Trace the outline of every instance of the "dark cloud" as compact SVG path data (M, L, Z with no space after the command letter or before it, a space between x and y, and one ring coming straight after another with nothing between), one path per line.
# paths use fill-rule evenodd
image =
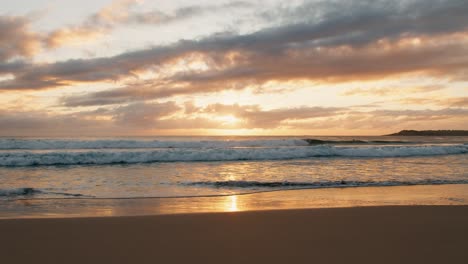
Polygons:
M61 135L84 135L103 134L99 131L109 131L110 126L109 122L102 120L96 120L83 118L83 116L79 114L67 114L59 115L44 111L0 110L0 128L1 126L0 135L5 136L9 136L44 135L48 136Z
M385 78L395 74L423 72L446 78L458 73L460 69L468 68L468 60L464 54L468 54L468 48L460 43L440 46L403 49L397 48L390 51L376 51L379 47L352 49L343 51L322 49L318 51L314 49L289 50L286 54L282 53L278 54L250 53L249 59L220 70L210 70L202 72L176 74L168 79L147 81L140 83L135 83L113 90L72 97L64 100L65 104L70 106L85 105L93 105L103 103L120 103L135 100L141 100L168 97L175 95L214 92L218 91L242 89L250 85L259 85L272 80L286 81L293 80L312 80L332 82ZM368 93L391 93L391 90L373 90ZM426 91L435 90L429 87Z
M148 81L142 81L132 82L122 87L111 89L104 91L92 93L82 94L64 97L60 99L60 104L68 107L104 105L119 104L140 101L165 98L179 95L208 93L217 92L221 90L236 90L243 89L247 84L247 82L231 82L223 81L207 83L197 85L194 83L179 83L168 81L157 81L152 80Z
M113 120L115 120L117 124L126 126L149 127L153 127L159 119L178 112L181 108L177 106L174 102L168 102L164 103L154 103L150 104L144 103L139 103L131 104L126 106L120 107L112 111Z
M463 0L446 1L442 0L410 0L404 1L368 0L353 0L349 1L331 0L324 1L306 1L298 6L286 5L271 11L267 11L262 14L268 20L280 19L285 23L294 23L298 24L306 22L315 25L308 30L325 44L340 41L346 43L363 44L380 38L397 37L403 33L407 34L424 35L428 34L454 32L466 29L467 21L465 14L468 8L468 4Z
M18 72L26 67L27 65L25 62L16 60L18 61L8 62L1 62L0 60L0 75L14 72Z
M241 9L252 8L256 5L246 1L234 1L223 4L217 5L194 5L182 7L177 9L172 13L166 13L158 10L154 10L143 12L136 12L138 11L129 12L128 16L121 22L124 23L149 24L157 25L170 23L177 22L192 18L198 16L204 15L209 13L213 13L227 11L231 11L235 9Z
M0 74L2 73L1 69L2 67L1 63L5 62L16 57L30 57L34 55L40 47L40 42L38 39L38 35L30 30L29 25L30 21L26 18L22 17L8 16L0 16Z

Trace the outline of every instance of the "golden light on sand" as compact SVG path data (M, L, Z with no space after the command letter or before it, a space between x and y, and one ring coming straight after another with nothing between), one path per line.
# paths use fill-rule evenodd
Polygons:
M237 200L237 196L233 195L228 197L228 201L226 211L233 212L239 211Z

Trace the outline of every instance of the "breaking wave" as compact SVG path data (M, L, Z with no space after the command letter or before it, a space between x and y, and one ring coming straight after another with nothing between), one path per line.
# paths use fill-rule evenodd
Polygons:
M381 145L388 144L416 144L420 142L399 141L376 140L372 140L370 141L353 139L351 140L330 140L308 139L303 139L310 145L322 145L326 144L337 145L360 145L377 144Z
M324 140L309 138L305 139L268 139L246 140L196 140L192 141L188 140L184 141L156 140L81 140L49 139L0 139L0 150L50 150L73 149L139 149L162 148L222 148L245 147L278 147L318 145L354 145L377 144L381 145L390 144L415 144L419 142L397 141L375 140L368 141L355 139L345 140Z
M463 144L459 145L439 145L417 146L363 146L357 147L324 145L310 146L255 148L201 148L197 149L189 148L171 148L144 150L102 150L80 151L28 151L0 152L0 166L23 166L46 165L72 165L95 164L126 164L160 162L195 161L227 161L250 160L275 160L296 159L318 157L401 157L464 154L468 153L468 145Z
M261 189L304 189L327 188L363 187L396 186L425 185L459 184L468 184L468 180L446 180L424 179L425 180L402 181L347 181L343 180L337 181L328 181L306 182L275 181L271 182L251 181L210 181L188 182L180 183L181 185L194 186L201 186L219 188L238 188Z
M49 191L30 187L24 187L20 188L2 189L0 189L0 198L5 197L16 197L20 196L25 197L29 197L40 194L48 194L64 196L70 196L77 197L84 196L81 194L77 194L58 192Z
M41 191L33 188L27 187L23 187L25 188L20 188L4 189L0 189L0 197L11 196L28 196L33 195L39 193L41 193Z
M58 150L63 149L133 149L164 148L222 148L245 147L264 147L297 146L306 146L310 144L306 141L301 139L286 139L264 140L207 140L185 141L134 140L61 140L39 139L0 139L0 149L5 150L50 150L54 149Z

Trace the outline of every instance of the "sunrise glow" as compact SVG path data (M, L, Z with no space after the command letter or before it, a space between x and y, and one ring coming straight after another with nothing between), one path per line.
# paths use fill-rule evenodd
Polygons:
M295 1L286 7L276 0L257 2L205 1L195 4L182 1L88 0L78 2L41 0L27 5L19 1L2 3L0 49L0 135L44 136L109 135L299 135L378 135L405 129L468 129L468 84L466 76L468 64L468 22L465 18L466 4L459 1L443 1L429 4L424 1L364 2ZM332 15L343 10L347 11L338 17Z

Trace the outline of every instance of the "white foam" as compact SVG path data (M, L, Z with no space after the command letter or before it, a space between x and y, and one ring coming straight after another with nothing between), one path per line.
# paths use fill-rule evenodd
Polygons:
M133 151L125 150L98 150L73 152L67 151L39 152L30 151L20 152L0 152L0 166L59 165L100 164L128 163L126 164L156 162L197 161L223 161L246 160L272 160L295 159L317 157L330 157L334 156L351 157L398 157L421 156L464 154L468 153L468 145L444 145L422 146L389 146L343 147L322 145L320 146L293 147L249 148L171 148Z
M287 139L265 140L218 140L184 141L170 141L148 140L60 140L38 139L0 139L0 149L5 150L24 149L24 150L77 149L137 149L141 148L145 149L150 148L222 148L245 147L269 147L292 146L306 146L309 144L305 141L300 139Z

